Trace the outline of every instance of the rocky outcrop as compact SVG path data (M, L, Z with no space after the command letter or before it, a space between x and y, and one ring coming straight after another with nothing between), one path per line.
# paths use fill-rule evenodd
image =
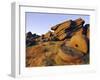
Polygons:
M41 36L34 34L30 33L32 32L27 32L29 33L26 33L26 44L27 48L29 46L35 45L36 43L36 38L39 38Z
M89 36L90 30L89 30L90 25L88 24L83 24L86 22L81 18L79 18L75 20L69 20L58 24L50 28L52 29L46 33L41 35L33 34L30 32L26 33L26 67L43 66L48 66L65 65L70 65L85 64L89 64L89 38L90 40Z
M73 21L72 20L66 21L55 26L50 29L54 31L54 33L59 40L64 40L66 38L71 37L73 33L77 32L78 29L82 28L85 21L83 19L79 18L80 19L77 19Z
M35 34L33 34L30 32L27 33L26 37L27 37L26 41L30 42L28 41L34 39L37 41L43 42L52 41L60 41L66 39L71 38L74 34L79 33L81 34L82 33L85 35L89 36L89 32L88 34L89 30L88 28L89 24L87 24L84 26L82 25L86 22L82 19L81 18L74 20L69 20L56 25L52 27L51 26L51 31L49 31L46 33L40 36Z

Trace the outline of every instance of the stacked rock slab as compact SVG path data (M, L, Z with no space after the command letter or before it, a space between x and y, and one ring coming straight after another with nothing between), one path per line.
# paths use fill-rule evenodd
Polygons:
M53 34L51 31L49 31L44 35L45 39L51 40L51 38Z
M51 31L47 32L44 36L44 37L49 39L52 35L52 32Z
M73 33L75 33L78 29L82 28L83 24L84 24L84 20L80 18L79 18L75 20L74 21L70 20L63 22L57 25L52 27L51 30L55 31L54 32L54 33L59 40L63 40L68 36Z

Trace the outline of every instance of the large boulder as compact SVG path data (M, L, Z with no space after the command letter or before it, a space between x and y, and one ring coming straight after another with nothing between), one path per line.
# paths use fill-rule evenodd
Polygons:
M66 29L70 27L72 21L70 20L65 22L64 22L60 24L59 25L57 29L55 30L54 31L55 34L60 33L58 32L64 29Z
M69 38L74 34L80 29L82 28L85 21L83 19L79 18L75 20L69 20L61 23L51 28L51 30L54 30L54 33L59 40L64 40L65 38Z

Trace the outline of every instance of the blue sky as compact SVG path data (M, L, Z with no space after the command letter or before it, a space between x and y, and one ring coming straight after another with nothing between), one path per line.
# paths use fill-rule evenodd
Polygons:
M35 33L36 33L40 35L45 33L49 31L51 27L55 25L64 21L72 19L73 20L78 19L76 18L81 18L85 20L85 24L89 24L90 16L88 15L80 15L76 14L78 15L74 14L58 14L44 13L37 13L31 12L27 12L25 13L26 19L26 32L32 31L30 32Z

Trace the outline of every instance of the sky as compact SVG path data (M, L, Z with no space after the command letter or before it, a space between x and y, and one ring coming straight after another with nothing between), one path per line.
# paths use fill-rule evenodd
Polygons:
M35 33L39 35L44 34L49 31L50 31L51 27L56 25L57 24L62 22L68 20L72 19L73 20L80 18L84 19L85 20L85 24L89 24L90 16L89 15L85 15L73 14L65 14L51 13L38 13L30 12L26 12L25 14L26 32L32 31L30 32Z

